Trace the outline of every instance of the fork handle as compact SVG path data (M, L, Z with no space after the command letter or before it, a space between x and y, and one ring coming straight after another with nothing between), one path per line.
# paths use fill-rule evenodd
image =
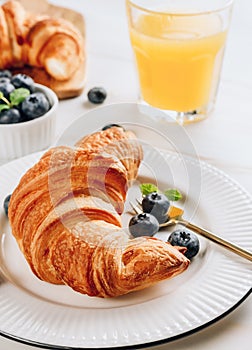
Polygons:
M252 252L251 252L240 247L216 235L211 232L196 225L185 220L177 220L177 223L182 225L190 229L200 235L222 246L239 255L244 258L249 259L247 260L252 261Z

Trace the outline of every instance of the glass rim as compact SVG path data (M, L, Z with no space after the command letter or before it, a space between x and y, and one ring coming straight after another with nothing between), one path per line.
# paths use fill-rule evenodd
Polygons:
M207 10L202 10L189 12L185 12L179 11L177 12L173 10L169 11L153 10L146 8L143 6L136 4L134 0L126 0L126 3L131 6L139 10L155 15L165 15L184 16L196 16L208 14L213 13L217 13L226 9L227 8L231 7L231 6L234 2L234 0L227 0L226 3L221 6L220 7Z

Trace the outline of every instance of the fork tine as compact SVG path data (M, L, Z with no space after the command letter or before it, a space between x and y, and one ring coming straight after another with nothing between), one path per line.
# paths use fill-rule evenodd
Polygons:
M132 208L136 214L138 214L142 213L142 212L138 206L135 206L131 201L129 202Z
M142 202L137 198L136 197L136 201L137 203L139 208L142 209Z

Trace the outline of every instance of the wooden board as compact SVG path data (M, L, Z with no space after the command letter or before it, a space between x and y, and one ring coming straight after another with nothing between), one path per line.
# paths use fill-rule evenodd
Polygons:
M80 95L84 89L85 81L86 66L84 59L83 63L75 73L72 78L66 81L58 81L49 76L44 69L32 67L28 67L17 68L13 69L13 73L22 73L30 75L36 82L47 86L54 90L57 95L60 99L64 99L74 97ZM53 5L47 2L47 0L17 0L23 5L26 10L32 12L36 14L46 14L53 17L59 18L63 18L73 23L79 30L85 39L85 22L83 16L79 13L73 10Z

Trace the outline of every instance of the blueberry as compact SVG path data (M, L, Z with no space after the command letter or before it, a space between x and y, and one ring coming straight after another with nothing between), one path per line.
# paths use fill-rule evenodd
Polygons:
M9 204L11 196L11 194L9 194L4 200L4 201L3 205L6 216L8 216L8 212Z
M185 256L189 259L193 258L199 251L200 245L198 237L192 232L186 229L182 229L184 230L177 230L171 233L171 234L168 239L168 242L172 244L173 246L177 246L186 247L187 249Z
M16 89L15 88L11 83L5 82L6 83L2 83L0 86L0 90L3 94L5 98L9 99L9 96L12 91ZM2 104L2 101L1 102Z
M121 125L117 124L109 124L105 125L102 129L102 131L106 130L113 127L118 127L123 129L124 131L124 129Z
M0 77L0 85L5 84L6 84L10 83L10 79L6 77Z
M50 105L48 100L46 96L44 94L40 92L36 92L28 96L21 104L21 110L26 119L34 119L39 117L43 115L50 109Z
M8 124L19 123L21 120L21 115L18 109L12 108L11 109L7 109L2 111L0 114L0 124Z
M12 73L8 70L0 70L0 78L5 77L11 79L12 77Z
M24 88L28 89L31 93L33 93L35 89L34 85L34 81L30 76L23 74L17 74L12 77L11 82L15 87L16 88Z
M89 91L87 95L90 102L95 104L99 104L103 103L107 96L107 94L104 88L100 87L95 87L90 90Z
M168 215L167 213L170 206L170 202L164 194L161 194L156 192L152 192L144 197L142 201L142 207L144 212L150 213L156 217L159 222L159 223L163 223L168 220Z
M136 215L131 218L129 224L129 230L133 237L148 236L152 236L159 231L159 224L156 218L152 215L148 213L142 213L137 215Z

